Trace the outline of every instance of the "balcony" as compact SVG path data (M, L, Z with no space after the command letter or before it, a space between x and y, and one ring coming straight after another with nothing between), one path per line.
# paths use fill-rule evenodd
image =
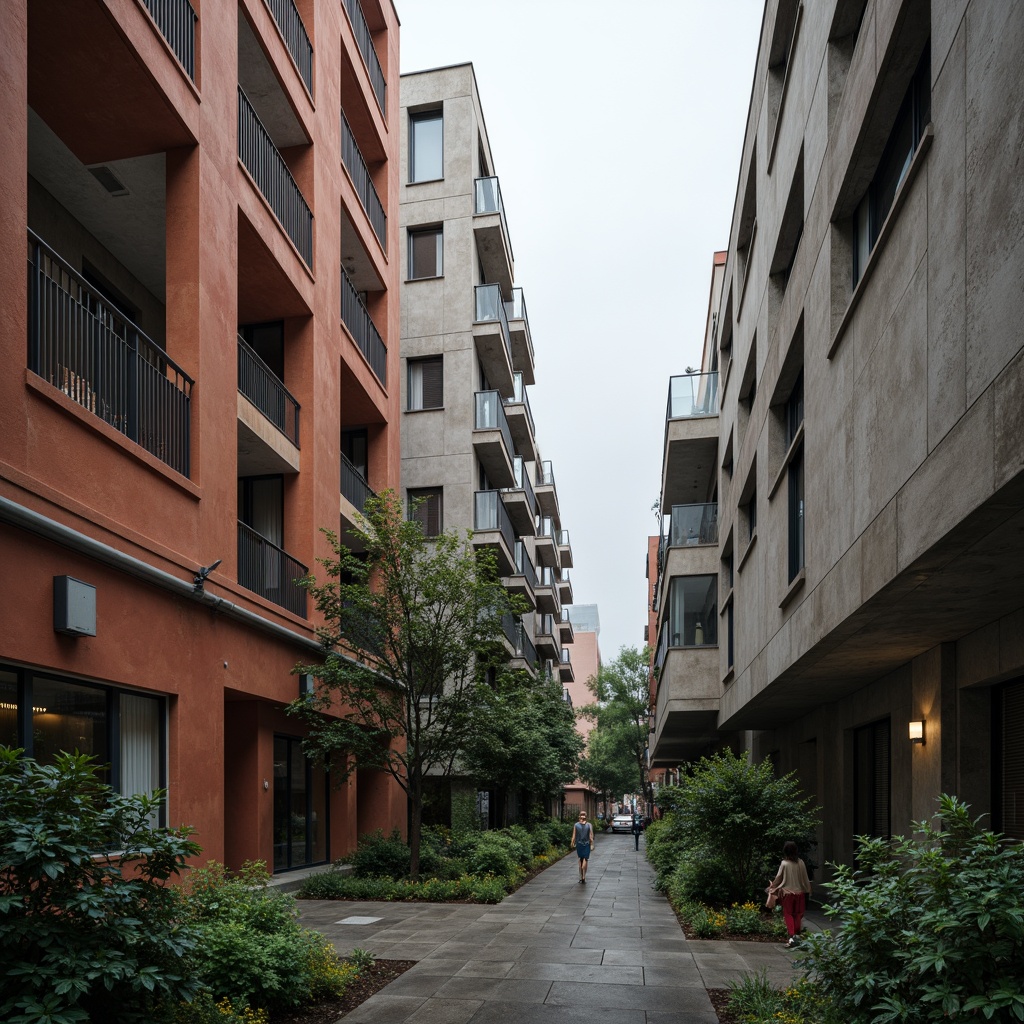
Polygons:
M266 5L272 14L291 57L310 97L313 97L313 48L304 24L294 3L290 0L265 0Z
M343 452L340 456L341 462L340 487L341 495L352 507L358 514L365 514L366 503L369 498L377 496L370 487L365 477Z
M562 682L573 682L575 678L574 671L571 661L571 652L569 648L562 647L560 654L559 669L560 678Z
M514 369L522 373L526 384L535 384L534 367L535 359L524 296L522 288L514 287L512 291L512 300L505 302L506 312L510 330L513 365Z
M539 569L535 591L538 611L559 615L561 610L556 587L557 577L555 570L548 566L543 566Z
M538 501L541 511L546 516L558 518L558 504L555 480L551 461L542 461L536 488Z
M572 586L567 568L565 568L563 562L563 567L556 580L556 585L558 594L558 598L561 605L571 605L573 602L573 595Z
M165 351L125 317L30 230L28 236L29 340L28 368L84 409L182 475L190 476L190 395L193 382Z
M525 545L522 540L516 540L514 548L514 573L504 581L508 591L521 596L527 600L533 609L536 605L535 591L537 583L537 574Z
M520 620L510 613L502 615L502 627L513 661L513 667L527 670L531 675L535 675L538 658L536 647L526 632L525 628Z
M551 613L536 615L535 632L535 639L538 656L543 659L559 660L561 656L560 642L556 636L556 619Z
M672 767L705 754L717 739L717 724L720 704L721 686L718 679L719 653L715 646L670 646L670 625L666 622L661 629L654 663L659 672L653 735L650 744L651 767Z
M673 505L659 545L659 562L663 561L668 549L679 547L691 547L707 545L717 545L719 537L718 524L718 503L699 503L687 505Z
M386 387L387 349L346 269L341 265L341 318L381 385Z
M506 508L518 536L530 536L534 534L537 511L536 498L523 457L516 455L513 460L513 471L514 481L511 487L503 489L502 493Z
M558 568L558 551L555 541L555 528L551 517L539 516L537 520L535 554L539 563Z
M301 617L306 618L306 591L294 582L306 576L308 569L282 549L245 524L238 522L238 581L241 586Z
M299 405L277 376L240 334L237 339L238 360L237 439L238 474L245 477L297 473L300 467L299 434Z
M313 268L313 215L284 160L242 89L238 87L238 156L307 266Z
M493 176L474 179L474 214L473 227L477 245L477 252L486 280L497 282L501 287L502 294L511 294L513 282L513 257L498 178Z
M560 615L559 625L560 631L560 640L563 645L573 643L574 639L574 632L568 608L562 608Z
M492 547L496 550L498 572L501 577L512 576L515 568L515 531L498 490L476 491L474 497L474 525L473 544L475 548Z
M473 331L478 358L489 382L504 396L509 397L513 394L513 382L509 327L499 285L495 284L475 286L475 319Z
M489 480L497 487L511 487L515 482L513 467L513 442L500 394L496 391L475 392L475 416L472 440L474 451Z
M144 5L190 79L195 82L195 30L197 22L197 15L188 0L143 0Z
M535 436L535 425L523 374L516 371L513 375L513 388L511 397L503 399L506 413L515 446L515 450L523 455L527 461L536 462L538 458Z
M573 561L572 550L568 530L560 530L558 536L559 558L560 565L565 569L573 567Z
M387 253L387 219L385 211L348 121L343 111L341 117L342 139L342 161L352 181L356 192L384 253Z
M299 448L299 404L256 352L239 335L237 339L238 349L238 390L261 414L297 448Z
M360 4L359 0L343 0L343 4L349 19L357 45L364 61L369 79L381 111L385 118L387 114L386 99L386 82L382 68L372 41L372 37Z
M698 501L706 496L717 472L718 420L718 373L704 373L671 377L668 397L662 484L662 512L667 513L672 506Z

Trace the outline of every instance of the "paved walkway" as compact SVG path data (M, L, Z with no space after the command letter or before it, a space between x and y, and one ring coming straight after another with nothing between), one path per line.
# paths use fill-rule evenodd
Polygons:
M342 955L359 946L382 958L416 960L418 964L348 1015L344 1021L386 1024L542 1024L718 1024L705 988L725 987L728 981L765 968L773 982L782 986L793 978L792 953L781 944L687 940L664 896L652 889L654 875L641 850L635 853L632 836L599 835L585 886L578 883L577 857L573 854L557 862L496 906L367 902L300 901L303 923L326 933Z

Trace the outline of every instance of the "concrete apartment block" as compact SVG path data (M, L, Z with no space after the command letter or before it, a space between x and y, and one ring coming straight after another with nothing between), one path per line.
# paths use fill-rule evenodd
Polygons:
M699 610L666 599L680 571L670 542L660 579L658 727L653 756L663 764L727 743L793 772L824 809L817 861L851 859L854 835L901 833L934 811L939 792L956 792L1006 834L1024 839L1024 766L1016 753L1024 734L1024 347L1019 327L1024 309L1024 194L1017 166L1022 146L1024 11L1017 5L985 2L837 0L823 5L771 0L766 5L721 290L705 344L702 370L717 373L719 405L714 470L698 482L718 508L718 588L712 609L719 623L712 666L699 665L692 640L676 648L669 622L689 623ZM668 411L665 490L672 465L697 458L692 424L682 425ZM665 684L673 654L694 663L673 699ZM910 722L924 722L924 743L909 739Z
M565 607L572 602L572 547L562 524L553 466L541 458L527 388L535 382L533 345L523 292L515 280L512 242L472 63L402 75L400 124L402 164L398 260L403 276L401 326L402 489L427 531L472 530L474 545L493 548L506 586L526 599L531 609L520 620L505 623L509 653L519 667L569 683L575 678L568 639L573 632Z
M209 3L12 0L0 7L0 89L5 113L0 131L0 461L0 739L47 761L59 750L79 748L110 764L109 781L122 792L167 788L166 821L194 826L204 855L235 867L254 859L282 872L332 860L354 848L358 833L405 825L405 797L387 776L362 769L340 790L302 756L303 724L284 711L306 684L292 669L319 656L314 608L295 580L330 551L320 528L343 529L372 488L399 487L398 400L398 18L388 0Z

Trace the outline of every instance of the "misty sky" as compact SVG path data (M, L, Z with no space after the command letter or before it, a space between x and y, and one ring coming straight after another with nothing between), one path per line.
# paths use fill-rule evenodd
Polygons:
M726 248L764 3L756 0L395 0L401 24L402 72L473 61L515 258L516 283L524 289L536 357L536 380L529 392L542 458L553 462L563 527L570 532L575 564L570 573L576 602L599 605L601 654L607 662L624 646L642 646L646 614L646 537L658 529L652 508L659 494L668 378L700 360L714 250Z

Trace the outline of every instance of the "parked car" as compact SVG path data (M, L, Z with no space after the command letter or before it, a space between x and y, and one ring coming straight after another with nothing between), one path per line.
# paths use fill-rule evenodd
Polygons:
M616 833L620 832L631 833L633 825L633 815L629 813L615 815L612 820L612 832Z

